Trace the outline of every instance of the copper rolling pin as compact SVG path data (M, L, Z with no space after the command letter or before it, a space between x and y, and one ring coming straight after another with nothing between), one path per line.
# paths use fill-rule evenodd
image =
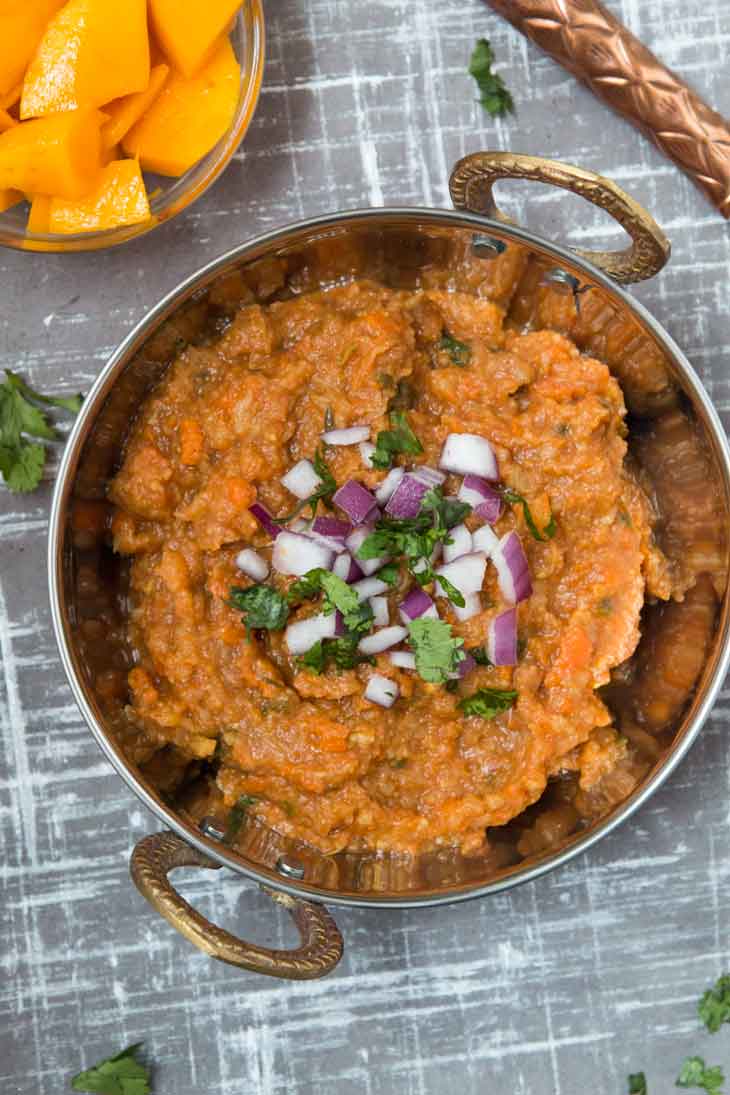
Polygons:
M662 152L689 174L723 216L730 219L730 127L725 119L713 110L676 75L666 67L597 0L488 0L492 7L546 52L589 86L596 95L648 136Z

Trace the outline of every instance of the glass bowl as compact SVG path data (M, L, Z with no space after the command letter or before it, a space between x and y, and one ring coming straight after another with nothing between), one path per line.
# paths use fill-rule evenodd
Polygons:
M228 164L246 133L256 108L263 74L265 46L264 18L261 0L246 0L235 21L230 36L234 51L241 67L241 78L237 108L230 128L205 157L178 178L161 177L145 171L145 180L150 198L151 217L144 222L97 231L69 234L43 234L26 231L27 207L24 202L0 214L0 245L25 250L59 253L102 249L122 243L144 234L178 214L204 193Z

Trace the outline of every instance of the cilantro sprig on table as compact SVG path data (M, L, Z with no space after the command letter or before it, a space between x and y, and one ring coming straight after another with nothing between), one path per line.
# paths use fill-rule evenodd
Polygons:
M423 447L410 426L406 414L399 410L393 410L390 414L391 429L379 432L376 439L376 447L370 458L372 466L382 470L391 468L395 456L401 454L411 454L416 455L423 452Z
M686 1088L697 1088L704 1091L709 1095L722 1095L722 1086L724 1082L724 1073L720 1066L707 1066L702 1058L698 1056L688 1056L683 1063L676 1083L677 1087Z
M136 1056L143 1043L137 1043L129 1046L118 1054L101 1061L91 1068L75 1075L70 1082L72 1090L78 1092L98 1093L98 1095L150 1095L152 1089L150 1085L150 1074L148 1068L136 1060Z
M503 116L509 113L515 113L514 101L501 76L492 72L492 65L495 58L490 42L483 38L478 40L471 55L468 72L475 80L479 89L480 95L479 101L482 107L493 116Z
M723 1024L730 1023L730 974L725 974L719 978L713 987L705 992L698 1003L698 1015L710 1033L717 1033Z
M73 414L77 413L82 403L82 396L62 397L46 396L36 391L10 370L6 370L6 379L0 386L0 472L8 488L14 492L28 492L34 490L41 481L46 455L45 446L30 438L46 441L58 440L58 434L39 406L57 407Z

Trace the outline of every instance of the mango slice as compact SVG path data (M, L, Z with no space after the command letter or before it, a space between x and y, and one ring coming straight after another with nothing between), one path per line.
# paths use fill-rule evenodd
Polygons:
M227 131L234 116L239 97L240 69L229 40L223 39L208 62L196 76L188 78L176 72L172 73L159 96L144 115L127 134L121 143L127 154L139 159L143 169L167 176L179 176L205 155Z
M19 123L4 109L0 108L0 133L1 133L13 127Z
M19 103L22 91L22 83L19 83L5 94L0 96L0 109L9 110L13 108Z
M239 0L150 0L149 6L150 18L154 31L165 54L177 70L187 77L194 76L217 48L218 39L223 35L241 4Z
M149 108L162 90L170 70L165 63L154 66L151 70L149 83L145 90L119 99L107 106L104 112L109 119L102 128L102 145L106 148L110 148L119 143L129 130Z
M50 201L49 232L63 234L100 230L142 222L149 218L150 212L146 191L138 164L134 159L112 161L103 168L98 186L85 198L72 202L54 198Z
M49 226L50 206L53 199L49 196L45 195L35 195L31 197L31 206L26 228L29 233L49 234Z
M94 186L100 169L100 116L98 110L88 109L51 115L19 124L0 135L0 188L11 188L34 194L48 194L74 199L82 196Z
M33 56L49 20L62 5L65 0L1 0L0 5L0 99L4 99L20 86L26 67ZM11 105L19 98L19 92L9 103L1 102L2 108Z
M24 196L22 192L10 189L2 189L0 192L0 212L3 212L24 200Z
M99 106L125 95L143 91L149 82L149 47L145 0L69 0L49 23L26 73L21 99L20 118L24 119L91 106Z

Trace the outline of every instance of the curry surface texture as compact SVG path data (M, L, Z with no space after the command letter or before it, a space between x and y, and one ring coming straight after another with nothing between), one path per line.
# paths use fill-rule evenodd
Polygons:
M672 567L653 540L653 508L627 460L624 396L610 369L556 330L524 331L508 324L499 303L464 292L392 290L372 282L358 281L279 302L242 306L215 343L182 351L139 413L112 488L114 550L132 557L129 636L136 660L129 674L130 711L141 757L149 746L167 746L180 763L207 760L226 809L244 794L256 802L250 807L265 824L329 853L346 848L415 853L447 844L477 853L489 828L503 826L540 798L550 778L572 778L572 802L554 807L555 826L573 824L583 799L619 773L622 795L633 786L629 748L597 691L636 648L644 598L668 599L675 589ZM527 498L540 527L555 517L557 533L543 543L531 537L520 506L507 506L495 530L518 529L528 558L535 592L517 607L521 657L516 668L476 667L453 692L392 666L386 653L373 665L315 676L288 654L281 631L247 633L238 611L228 605L230 587L251 584L236 568L235 556L246 545L270 558L271 542L248 511L256 498L277 516L291 510L292 498L279 481L295 461L314 456L327 413L338 427L368 424L373 436L386 427L393 401L407 404L409 421L425 450L414 461L436 466L445 437L452 432L478 433L494 445L503 481ZM439 612L468 647L483 645L489 620L505 608L491 565L485 577L480 614L461 624L435 589ZM490 719L462 714L456 703L482 686L515 689L519 695L513 708ZM387 473L365 468L357 446L327 448L327 459L339 485L353 477L374 489ZM399 680L401 698L388 710L366 701L363 688L374 671ZM467 365L455 365L440 341L446 333L471 347ZM405 583L389 594L392 623ZM295 611L293 620L318 611L309 601ZM450 476L444 493L454 493L459 481ZM272 577L282 591L292 580Z

